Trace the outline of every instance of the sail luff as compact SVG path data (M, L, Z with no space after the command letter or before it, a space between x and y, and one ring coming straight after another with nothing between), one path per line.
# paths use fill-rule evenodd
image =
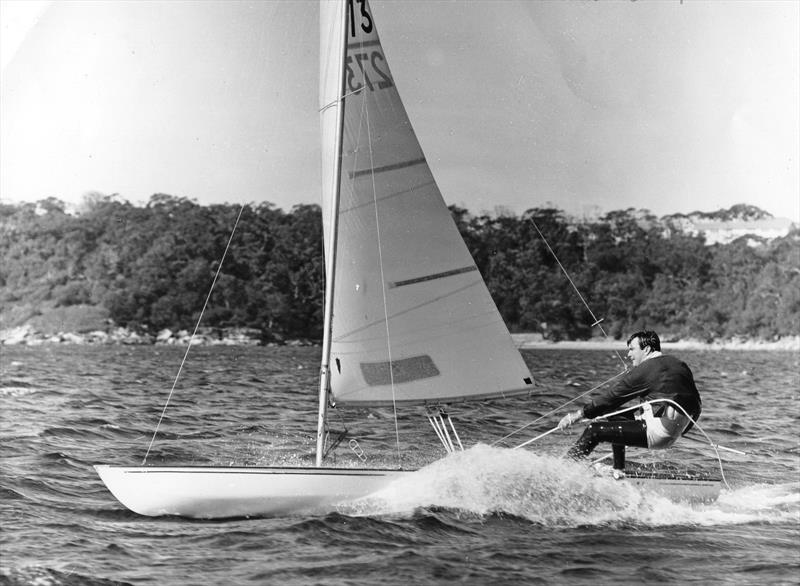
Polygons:
M341 177L341 156L344 119L344 63L347 38L345 32L347 12L346 7L347 0L341 0L338 4L341 12L338 29L334 29L334 41L338 33L341 37L334 63L338 73L336 86L338 90L336 98L337 119L334 140L335 150L333 159L334 169L332 175L331 194L328 242L325 252L326 266L324 304L323 339L318 404L318 418L315 465L321 467L324 453L326 412L330 385L330 363L332 340L332 323L335 282L337 240L338 236L338 224ZM323 98L321 119L325 117L324 109L334 106L327 102L327 88L323 87L321 91ZM330 26L326 17L329 13L320 7L320 28ZM321 62L320 84L326 84L324 67ZM322 144L323 150L329 145ZM323 188L323 198L327 194Z

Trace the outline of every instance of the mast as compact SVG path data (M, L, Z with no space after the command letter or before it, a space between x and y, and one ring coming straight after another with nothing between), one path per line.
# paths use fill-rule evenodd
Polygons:
M330 230L326 261L326 277L324 299L323 345L320 372L316 450L315 467L321 467L325 445L325 426L330 378L330 363L332 335L333 301L337 252L341 182L342 152L342 140L344 120L344 71L347 40L346 20L347 16L346 3L350 0L341 0L341 11L340 22L341 42L340 50L337 56L338 85L337 108L337 121L335 141L335 169L333 175L334 185L331 206ZM322 107L329 107L328 103Z

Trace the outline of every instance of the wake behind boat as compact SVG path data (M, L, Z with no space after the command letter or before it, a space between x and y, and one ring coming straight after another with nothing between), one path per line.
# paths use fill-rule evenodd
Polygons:
M437 408L453 402L503 398L532 392L532 379L447 208L403 106L377 32L374 16L366 0L320 2L320 107L322 143L322 201L325 242L326 278L315 468L235 468L231 467L95 466L104 483L122 504L141 515L178 515L203 518L327 513L342 503L368 496L413 473L405 470L324 468L326 450L328 409L332 406L390 406L394 412L410 405L435 407L428 420L448 452L459 448L461 443L452 421ZM687 485L682 479L633 477L625 482L679 486L691 493L699 484Z

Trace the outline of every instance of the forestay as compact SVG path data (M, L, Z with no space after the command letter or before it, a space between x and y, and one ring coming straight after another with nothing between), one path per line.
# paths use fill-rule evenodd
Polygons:
M423 403L500 396L527 390L532 379L500 316L439 191L400 98L383 51L368 2L359 0L340 3L321 2L321 68L320 101L322 123L323 183L323 211L328 249L332 214L338 214L335 275L334 279L330 385L334 401L341 403L380 404L395 402ZM346 43L339 31L344 20ZM336 165L341 151L341 171ZM340 188L337 207L337 175Z

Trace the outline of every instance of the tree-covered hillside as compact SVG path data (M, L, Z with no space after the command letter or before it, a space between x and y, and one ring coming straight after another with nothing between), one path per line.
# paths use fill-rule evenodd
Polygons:
M592 336L592 319L534 225L533 220L606 330L617 338L635 328L650 327L674 336L713 339L741 336L771 339L800 333L800 234L796 229L787 236L753 246L753 238L743 238L726 245L705 246L702 236L689 236L670 228L668 223L632 210L611 212L595 221L575 222L556 209L534 208L521 215L473 215L465 209L451 207L452 214L511 331L540 332L548 339L584 339ZM3 327L13 326L46 309L82 304L104 307L116 325L153 332L163 328L184 329L194 326L239 211L239 205L204 205L158 193L144 206L136 206L112 196L88 196L79 214L66 213L64 204L52 198L35 204L0 205L0 300L3 306ZM287 213L269 204L246 206L204 318L205 326L257 328L265 340L320 337L323 276L321 214L318 206L297 206Z

